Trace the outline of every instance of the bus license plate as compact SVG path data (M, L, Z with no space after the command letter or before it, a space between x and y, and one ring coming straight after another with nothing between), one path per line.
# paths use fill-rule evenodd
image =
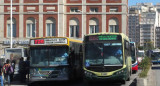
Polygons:
M101 73L102 76L107 76L107 73Z

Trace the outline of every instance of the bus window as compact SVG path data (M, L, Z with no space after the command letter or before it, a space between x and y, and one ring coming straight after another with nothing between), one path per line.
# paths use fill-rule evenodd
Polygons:
M63 46L64 47L60 46L56 46L58 47L48 47L47 49L47 47L33 48L35 47L31 48L31 55L32 59L31 61L31 65L36 66L47 66L52 65L52 66L56 65L60 65L67 64L68 50L68 48ZM38 59L36 58L34 57L38 57Z
M92 65L98 65L102 64L103 60L101 55L101 51L102 47L100 46L103 44L98 43L100 44L96 44L90 43L91 44L87 44L85 45L86 49L85 48L86 54L85 52L86 56L86 62L89 62L91 66Z
M47 66L48 64L48 56L47 49L45 48L32 48L31 57L32 57L31 60L32 58L31 65L38 66ZM38 59L36 58L34 57L38 57Z
M122 51L122 44L120 43L110 43L110 45L106 44L108 45L104 44L105 45L104 48L104 64L107 65L122 65L123 64Z

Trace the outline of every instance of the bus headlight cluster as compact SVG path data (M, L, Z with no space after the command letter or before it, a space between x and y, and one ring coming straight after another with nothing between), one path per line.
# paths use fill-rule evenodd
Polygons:
M30 70L31 77L32 76L33 76L37 74L39 74L37 73L39 72L34 69Z
M90 72L86 71L84 72L86 76L93 76L94 74Z
M116 75L124 73L124 70L122 70L117 72L114 74L118 74Z

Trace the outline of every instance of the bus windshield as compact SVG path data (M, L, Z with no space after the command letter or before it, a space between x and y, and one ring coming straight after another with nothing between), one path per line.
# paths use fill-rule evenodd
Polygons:
M45 47L31 47L30 52L31 66L50 66L63 65L67 65L68 51L68 47L66 46L47 46L49 47L43 46Z
M144 52L138 52L138 57L144 57Z
M135 51L134 49L131 53L132 61L132 63L135 63L136 62Z
M160 59L160 52L153 52L153 54L151 56L152 60L156 60Z
M96 43L90 42L92 43L87 43L85 46L85 58L86 66L99 65L121 65L123 64L122 51L122 43Z

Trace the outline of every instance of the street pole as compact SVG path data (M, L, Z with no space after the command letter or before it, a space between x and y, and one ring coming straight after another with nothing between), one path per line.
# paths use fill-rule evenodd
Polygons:
M12 33L13 35L12 30L12 0L10 0L11 5L10 6L11 9L9 10L11 11L10 16L10 23L11 33L10 36L11 34L11 39L9 40L11 40L10 44L10 48L12 48Z
M84 4L83 6L83 0L82 1L82 23L81 21L82 27L82 31L81 29L82 33L82 41L83 39L83 8Z
M60 12L59 7L60 7L59 4L59 0L58 1L57 5L58 3L58 37L59 35L59 30L60 32L59 28L60 30L59 25L59 14L60 14L59 10Z

